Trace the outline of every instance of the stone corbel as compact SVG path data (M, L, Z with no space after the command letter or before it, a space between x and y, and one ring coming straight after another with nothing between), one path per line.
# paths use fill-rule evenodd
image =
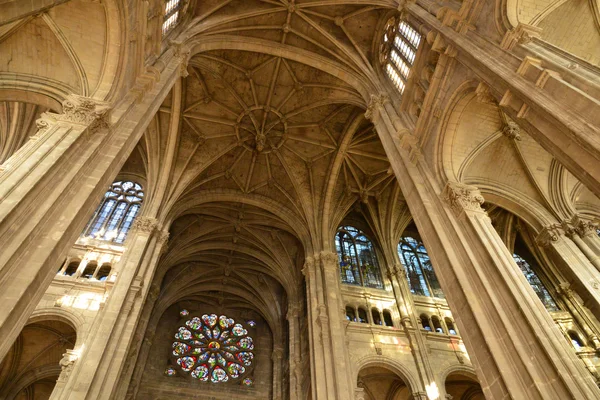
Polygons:
M58 381L63 382L67 381L73 369L75 363L79 357L79 353L72 349L67 349L59 363L62 370L60 375Z
M541 28L526 24L520 23L516 27L511 30L507 31L501 42L500 47L505 50L509 51L513 49L517 44L525 44L531 42L535 38L540 38L542 30Z
M475 90L476 98L479 103L488 104L497 104L496 100L493 95L492 95L490 86L482 82L481 81L476 88Z
M448 182L443 193L443 198L453 211L457 217L461 216L464 212L473 212L486 214L484 209L480 206L484 203L484 199L477 187L457 182Z

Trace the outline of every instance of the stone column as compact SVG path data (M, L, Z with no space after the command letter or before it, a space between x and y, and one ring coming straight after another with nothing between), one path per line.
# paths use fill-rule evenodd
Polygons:
M541 246L549 249L549 253L560 268L561 272L565 273L570 281L574 283L580 295L584 298L591 309L598 315L600 312L600 270L595 267L577 244L584 245L580 237L567 224L555 224L544 227L536 238L536 243Z
M312 397L314 400L321 399L348 399L352 397L352 388L355 386L350 384L350 370L349 359L345 343L342 308L337 257L336 253L322 252L312 257L308 257L303 271L306 278L310 340Z
M0 241L2 248L0 255L0 290L3 294L3 304L0 310L0 359L4 357L57 272L56 267L80 234L100 199L139 141L149 123L180 74L181 59L173 56L172 51L166 51L159 63L165 66L139 96L128 95L111 111L109 128L108 105L92 99L70 96L63 104L63 114L46 113L38 123L39 132L2 166L0 173Z
M402 264L397 259L395 264L388 272L388 276L392 284L397 304L401 314L402 320L402 327L410 343L414 360L420 374L419 374L422 387L418 388L412 388L412 390L424 390L426 386L435 381L435 374L429 358L426 337L420 329L420 321L406 277L406 273Z
M600 271L600 235L598 234L599 226L590 221L587 221L575 215L566 225L571 228L567 232L581 250L595 267Z
M282 369L283 351L281 347L275 346L272 353L273 377L273 400L282 400L282 382L283 378Z
M298 400L302 398L302 386L301 388L302 378L301 353L299 325L299 307L291 303L288 306L288 312L286 317L288 322L289 354L289 380L290 400Z
M484 200L476 187L448 181L442 189L421 155L417 139L401 123L391 104L383 96L372 96L366 115L372 119L416 224L433 261L438 267L438 276L449 304L460 327L463 338L487 399L597 399L600 395L600 391L566 342L521 272L481 206Z
M102 311L95 320L80 361L75 369L62 397L64 399L107 399L114 398L114 391L123 369L130 358L135 359L139 343L133 343L134 332L144 304L162 247L165 243L167 235L160 230L158 221L152 217L139 216L134 222L130 236L125 244L126 250L119 269L120 273ZM134 354L130 357L131 349Z

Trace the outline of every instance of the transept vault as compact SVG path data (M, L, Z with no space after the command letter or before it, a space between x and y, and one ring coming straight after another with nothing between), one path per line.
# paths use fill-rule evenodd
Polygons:
M184 399L363 400L599 399L600 393L600 4L597 0L98 0L23 1L0 1L0 388L0 400Z

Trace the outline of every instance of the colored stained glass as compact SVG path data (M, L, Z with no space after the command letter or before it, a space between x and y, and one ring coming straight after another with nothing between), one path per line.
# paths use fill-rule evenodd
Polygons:
M185 317L189 315L189 311L185 309L181 310L180 313L181 317Z
M245 378L244 380L243 378L243 382L242 380L243 385L248 386L253 386L253 382L254 383L252 379L250 378Z
M252 320L248 320L250 321L247 321L248 326L252 327L253 329L256 325L256 322Z
M254 357L253 351L254 347L253 339L248 336L248 332L243 325L223 315L219 316L215 314L206 314L199 317L193 317L184 321L184 326L180 326L174 336L176 340L173 344L172 356L174 361L184 373L189 373L191 377L202 382L221 383L234 379L242 378L252 364ZM188 318L189 314L181 313L181 317Z
M172 377L170 376L175 376L177 372L176 371L175 369L171 367L167 367L165 370L164 374L167 376Z

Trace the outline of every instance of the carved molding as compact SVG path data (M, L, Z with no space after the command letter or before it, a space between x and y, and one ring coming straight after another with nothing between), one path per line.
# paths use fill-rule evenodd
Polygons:
M448 182L444 190L443 195L444 200L448 203L456 215L459 216L464 212L475 212L486 213L481 206L484 202L484 199L477 187L456 182Z
M61 367L62 371L58 380L65 383L68 379L73 369L75 363L79 357L78 352L72 349L67 349L59 363Z
M495 98L494 97L491 92L491 88L486 84L482 82L480 82L475 90L476 98L478 102L485 104L495 104L497 103Z

